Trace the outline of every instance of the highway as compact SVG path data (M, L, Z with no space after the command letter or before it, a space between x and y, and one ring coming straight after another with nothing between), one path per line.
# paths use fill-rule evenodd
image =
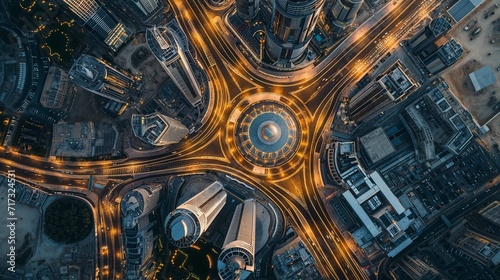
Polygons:
M216 171L222 172L256 187L272 200L289 219L299 235L307 244L316 261L323 276L328 279L366 279L367 275L357 263L336 225L331 221L318 191L318 161L317 155L322 148L322 137L330 128L330 124L341 99L343 91L356 82L389 51L396 46L402 37L437 5L440 1L398 1L394 10L384 17L368 30L351 45L343 50L323 67L308 72L298 73L302 78L295 81L259 74L234 45L234 40L223 27L224 11L213 11L206 7L204 1L186 1L176 0L171 2L172 8L197 54L196 58L207 72L212 92L209 114L200 130L182 142L166 149L164 153L148 157L98 162L73 162L51 161L0 149L0 164L15 167L18 176L34 184L41 184L47 187L60 186L86 188L89 175L104 176L131 181L131 178L194 172ZM228 121L236 108L250 96L267 92L277 94L287 103L298 116L302 129L301 145L293 158L281 167L267 168L265 174L254 173L252 167L235 148L233 131ZM103 279L118 279L122 276L121 265L120 224L119 205L114 201L125 184L121 184L105 192L99 205L99 223L98 236L101 257L100 270Z

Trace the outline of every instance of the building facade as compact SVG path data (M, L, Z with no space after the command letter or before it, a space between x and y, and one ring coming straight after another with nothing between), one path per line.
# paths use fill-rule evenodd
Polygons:
M221 254L218 259L218 269L219 277L224 280L245 279L254 271L255 262L254 258L255 252L255 239L256 217L256 204L255 200L251 199L245 201L237 206L231 222L231 224L225 239Z
M159 27L155 26L146 30L146 41L150 49L160 64L182 93L186 100L193 106L197 106L201 104L202 100L202 91L196 77L190 62L186 53L188 50L182 47L182 37L176 32L177 31L167 27Z
M167 216L165 220L165 232L170 243L177 247L184 248L188 247L195 243L207 229L225 204L227 195L221 183L216 181L199 193L178 207Z
M259 9L259 0L236 0L235 3L237 14L241 20L246 21L250 21L254 19L258 15Z
M133 280L140 279L152 279L154 270L153 259L153 249L156 238L153 231L154 220L150 219L149 215L159 204L162 184L154 184L150 185L143 185L127 193L120 202L123 228L125 248L127 254L126 271L125 279Z
M95 57L89 55L83 54L79 59L74 62L69 72L70 79L77 85L100 96L119 102L126 103L129 97L129 91L132 89L134 82L132 77L114 68L104 61Z
M312 37L315 26L324 3L324 0L276 0L274 4L272 19L269 23L267 29L265 46L268 56L274 61L276 65L284 67L292 67L294 63L299 61L306 52L309 43Z
M116 51L130 36L131 32L108 11L94 0L64 0L64 2L75 15L77 15L83 26L100 40L112 49Z
M364 0L335 0L332 6L331 12L333 17L333 32L335 36L340 36L344 34L354 21L359 10Z

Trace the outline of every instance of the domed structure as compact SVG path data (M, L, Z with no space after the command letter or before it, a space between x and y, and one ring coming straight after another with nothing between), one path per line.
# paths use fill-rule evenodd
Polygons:
M281 165L288 161L295 153L300 143L300 126L292 111L283 104L276 101L264 101L250 105L244 109L238 119L235 131L234 130L237 147L243 157L253 164L264 167L272 167Z

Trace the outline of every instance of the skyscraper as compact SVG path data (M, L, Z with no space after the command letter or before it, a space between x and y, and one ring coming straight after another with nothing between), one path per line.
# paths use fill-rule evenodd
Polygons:
M439 17L434 19L423 29L409 41L409 45L415 54L416 55L423 59L430 54L434 52L437 48L434 43L443 36L451 27L450 23L442 17Z
M255 200L249 199L238 205L233 216L230 227L225 239L221 254L219 255L217 267L220 278L224 280L245 279L254 271L255 239L256 217L256 204Z
M171 28L155 26L146 30L146 39L148 46L169 76L173 81L189 103L193 106L198 106L201 102L202 92L186 54L188 50L182 48L182 40L179 34Z
M216 181L199 193L178 207L168 215L165 221L165 230L168 240L174 245L183 248L188 247L195 243L199 238L207 229L225 204L227 195L221 183Z
M130 32L123 24L118 22L106 9L101 6L94 0L64 0L64 1L72 12L76 14L83 23L82 25L92 33L96 37L101 40L113 50L117 50L130 36Z
M189 131L180 121L156 112L148 115L141 115L133 114L131 118L132 129L135 136L143 141L156 146L159 146L177 143L188 134Z
M364 0L335 0L333 4L331 12L333 16L333 32L335 36L339 36L345 33L346 29L351 26L355 19L356 15L360 8Z
M69 72L70 79L77 85L96 94L118 102L125 102L129 96L128 94L133 85L133 78L112 67L104 61L95 57L89 55L83 54L79 59L74 62Z
M235 3L238 16L244 21L250 21L254 19L257 15L259 10L259 0L236 0Z
M141 186L128 192L122 199L120 204L121 208L123 234L124 234L125 249L127 253L126 273L123 279L152 279L154 269L154 265L152 265L154 244L157 237L154 233L153 230L155 224L153 219L148 215L162 202L160 201L162 184L151 184Z
M153 13L160 5L160 2L157 0L131 0L145 15L149 15Z
M306 51L311 38L320 13L325 0L275 0L272 18L268 25L266 37L266 50L271 59L275 61L278 66L290 67L301 58Z

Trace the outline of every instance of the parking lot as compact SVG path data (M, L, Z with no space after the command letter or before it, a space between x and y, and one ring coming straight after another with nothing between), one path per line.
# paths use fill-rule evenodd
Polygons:
M430 213L434 212L456 200L463 193L473 191L483 185L497 176L498 172L494 162L490 155L476 143L472 143L462 154L447 162L440 168L434 172L432 172L430 177L425 180L415 188L415 192L420 198L427 209Z

